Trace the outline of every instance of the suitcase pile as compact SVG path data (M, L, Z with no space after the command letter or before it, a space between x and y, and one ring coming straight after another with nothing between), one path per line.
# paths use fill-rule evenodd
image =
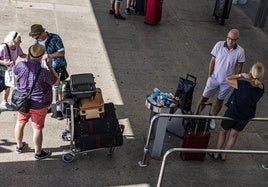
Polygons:
M115 111L114 103L104 103L102 92L100 88L96 88L93 74L89 73L84 74L75 74L70 76L70 80L68 80L65 87L64 96L64 100L72 99L73 103L73 117L71 114L71 106L63 101L63 112L67 118L70 118L71 123L69 123L71 127L72 136L71 137L71 144L72 146L74 141L75 148L71 148L71 155L79 152L85 152L89 150L100 148L108 148L113 149L115 147L123 145L123 131L124 127L119 124ZM65 161L69 159L65 156L63 159Z

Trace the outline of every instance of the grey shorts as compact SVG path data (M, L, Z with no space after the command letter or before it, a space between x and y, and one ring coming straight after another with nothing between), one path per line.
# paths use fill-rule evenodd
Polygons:
M224 100L229 98L233 90L233 88L227 83L219 83L215 78L209 77L206 83L206 85L203 93L203 97L209 98L213 97L218 93L217 99L218 98L220 100Z

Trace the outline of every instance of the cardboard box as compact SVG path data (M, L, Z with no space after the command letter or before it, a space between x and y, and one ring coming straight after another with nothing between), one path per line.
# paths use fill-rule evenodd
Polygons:
M102 95L101 89L100 88L96 88L96 95L93 99L91 98L81 98L80 101L80 115L85 117L87 119L100 118L101 116L104 112L104 101Z

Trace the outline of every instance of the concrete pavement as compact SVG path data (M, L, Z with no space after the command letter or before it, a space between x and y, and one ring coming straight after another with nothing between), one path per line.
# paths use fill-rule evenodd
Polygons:
M230 19L226 20L226 25L222 26L216 23L212 15L215 0L198 1L194 0L174 0L164 1L162 20L159 25L151 26L143 24L144 18L139 15L126 16L126 21L116 20L108 12L110 5L108 0L50 0L38 1L2 0L0 8L1 23L0 32L0 38L4 39L5 35L12 29L22 33L22 46L25 52L32 41L28 34L30 26L35 23L40 23L50 32L54 32L60 34L64 41L70 74L88 72L94 73L96 80L96 85L102 89L105 102L114 102L116 106L116 111L121 123L126 126L124 134L124 145L116 149L112 157L107 157L105 150L94 151L86 155L80 155L70 164L61 161L61 153L64 149L68 149L69 142L65 142L60 139L59 135L66 125L66 120L58 121L48 116L46 122L43 147L53 150L53 157L40 161L33 161L32 131L29 124L25 130L25 140L29 145L28 152L21 154L14 153L15 145L15 140L13 131L16 119L16 112L2 112L0 116L1 129L0 134L0 176L1 186L114 186L156 186L161 160L148 158L149 166L143 169L136 163L141 160L148 129L149 110L144 106L146 95L156 87L166 92L175 92L179 76L183 77L188 73L195 75L198 79L193 101L193 110L202 92L205 84L211 48L219 40L224 40L229 29L237 27L240 31L239 44L245 49L247 61L244 68L245 72L257 60L263 62L268 68L268 40L266 28L260 29L253 26L252 16L246 12L252 10L236 5L232 7ZM268 173L261 168L261 164L268 157L263 155L230 154L226 162L216 162L207 157L205 161L181 161L177 153L169 156L162 186L266 186ZM268 144L268 131L266 122L251 122L241 134L234 149L244 149L267 150ZM166 133L163 151L171 147L180 147L182 140ZM258 105L257 117L267 117L268 98L266 93ZM212 132L209 148L214 148L217 129ZM125 0L120 8L123 12L125 5ZM264 79L267 86L267 74Z

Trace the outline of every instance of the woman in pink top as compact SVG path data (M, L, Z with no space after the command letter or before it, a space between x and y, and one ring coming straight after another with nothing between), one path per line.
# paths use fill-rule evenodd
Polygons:
M10 87L6 86L4 77L5 75L5 70L8 68L12 68L16 61L18 57L25 58L27 58L27 54L25 54L20 46L21 42L21 34L15 31L11 31L5 38L4 41L5 42L0 45L0 92L2 92L3 90L2 101L0 105L0 108L4 110L13 110L13 109L9 103L7 102L10 91Z

